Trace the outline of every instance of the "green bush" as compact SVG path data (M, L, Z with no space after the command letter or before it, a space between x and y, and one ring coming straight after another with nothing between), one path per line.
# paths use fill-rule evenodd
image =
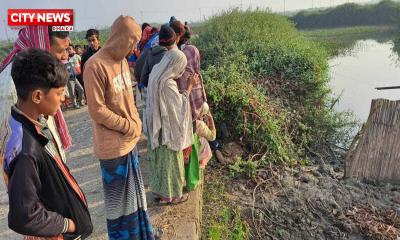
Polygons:
M291 162L305 155L306 149L330 137L337 141L336 135L338 124L335 125L335 116L328 106L330 102L330 91L327 86L328 80L328 55L323 48L308 40L294 28L293 24L283 17L263 10L248 11L244 12L234 9L209 19L198 30L198 35L194 42L202 54L202 67L207 95L217 121L226 123L237 139L241 139L251 153L260 153L262 163L275 162Z

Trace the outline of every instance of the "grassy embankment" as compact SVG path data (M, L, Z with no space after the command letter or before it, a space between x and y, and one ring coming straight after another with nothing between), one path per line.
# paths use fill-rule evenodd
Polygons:
M284 17L261 10L241 12L235 9L207 20L198 30L198 38L193 42L202 52L202 70L209 102L217 123L225 122L232 135L232 140L240 143L247 153L227 167L233 176L243 176L251 178L262 170L268 169L270 163L291 166L309 163L309 155L323 156L332 144L348 144L350 139L345 136L349 129L356 124L347 114L334 112L328 86L328 62L329 54L324 47L308 39L295 28L293 24ZM248 239L247 223L241 221L238 209L225 201L224 187L229 180L229 176L225 176L221 179L206 176L205 191L205 213L203 237L207 239Z

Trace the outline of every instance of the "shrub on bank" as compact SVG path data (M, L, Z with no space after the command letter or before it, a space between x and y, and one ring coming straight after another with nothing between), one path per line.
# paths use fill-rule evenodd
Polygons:
M331 100L328 85L328 55L323 48L308 40L296 30L293 24L283 17L263 10L259 10L242 12L234 9L214 17L205 22L202 27L198 29L198 36L193 43L200 49L202 56L202 66L207 94L217 122L225 122L234 134L236 139L240 139L252 153L258 153L263 163L280 161L285 162L296 160L305 155L306 149L319 146L323 140L325 142L335 135L340 124L329 106Z

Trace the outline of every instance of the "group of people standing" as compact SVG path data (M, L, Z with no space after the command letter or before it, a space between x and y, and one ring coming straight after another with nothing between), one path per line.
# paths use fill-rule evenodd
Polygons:
M139 46L143 46L135 66L135 75L145 106L143 112L144 131L148 141L148 158L150 162L151 180L151 188L157 199L161 204L176 204L188 200L188 194L183 192L185 186L187 191L195 190L200 181L201 169L211 157L211 152L207 140L214 140L216 135L214 123L208 109L207 101L200 69L200 55L198 49L189 42L191 35L190 27L171 17L170 22L161 26L160 31L154 31L154 27L147 24L142 25L143 34ZM158 36L158 44L151 41Z
M86 104L85 100L86 98L84 87L83 75L83 71L84 65L89 58L97 52L100 48L100 34L99 30L95 29L88 29L86 35L86 39L88 43L83 49L81 45L73 45L71 41L69 47L67 48L68 58L64 62L70 75L69 80L67 83L66 95L66 99L63 103L64 110L72 105L73 108L78 109L82 106Z
M52 32L48 27L29 27L22 29L11 53L0 65L0 159L9 196L9 227L29 239L83 239L88 237L93 229L85 195L70 172L66 164L65 152L72 144L67 125L60 110L67 85L73 97L78 84L85 88L86 100L93 127L94 153L100 161L109 239L155 239L155 235L149 219L143 181L140 169L137 145L143 130L148 142L147 159L150 163L151 177L151 189L158 203L165 205L185 202L188 198L187 192L194 190L200 184L201 172L211 157L211 150L208 141L214 140L216 134L215 125L208 106L200 69L200 55L198 49L190 43L191 32L188 26L172 17L169 23L162 25L160 29L143 23L142 29L132 17L120 16L113 23L109 37L101 48L99 42L99 32L94 29L88 30L86 38L90 46L80 59L80 71L75 67L79 61L79 49L72 47L67 32ZM131 74L132 68L144 106L141 117L135 104ZM62 63L69 62L72 70L68 71ZM76 105L80 104L82 99L78 97Z

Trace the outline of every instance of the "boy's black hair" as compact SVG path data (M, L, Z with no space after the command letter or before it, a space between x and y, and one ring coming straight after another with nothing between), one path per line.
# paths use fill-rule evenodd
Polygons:
M52 88L59 88L65 86L69 77L69 74L64 65L50 54L46 51L39 49L31 48L22 51L16 55L12 65L11 74L15 85L18 98L24 101L26 101L31 93L35 90L40 89L46 93Z
M77 44L76 46L75 44L75 49L78 48L79 48L83 49L82 45Z
M90 29L88 30L87 31L86 36L85 38L87 39L93 35L95 35L98 40L99 40L100 32L96 29Z
M53 31L51 26L49 26L48 29L48 31L50 39L50 44L52 43L54 38L57 38L64 39L68 37L69 37L69 32L67 31Z

